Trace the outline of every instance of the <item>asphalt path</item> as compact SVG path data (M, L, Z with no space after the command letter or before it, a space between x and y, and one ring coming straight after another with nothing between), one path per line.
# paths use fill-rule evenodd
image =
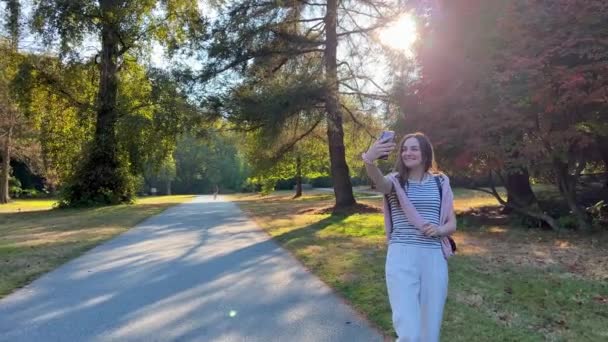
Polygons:
M48 273L27 286L0 300L0 341L222 341L309 341L313 342L332 341L382 341L383 337L330 289L264 233L234 203L224 200L220 195L216 201L210 196L199 196L189 203L179 205L147 220L125 233Z

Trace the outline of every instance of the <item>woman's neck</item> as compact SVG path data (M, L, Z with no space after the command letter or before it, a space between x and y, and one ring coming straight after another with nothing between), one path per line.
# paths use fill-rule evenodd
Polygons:
M422 181L425 174L425 172L423 168L413 168L415 169L410 169L408 173L408 179L414 181Z

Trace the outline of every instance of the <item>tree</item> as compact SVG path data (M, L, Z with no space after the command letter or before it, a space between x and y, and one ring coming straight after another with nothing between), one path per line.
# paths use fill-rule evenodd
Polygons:
M498 176L509 192L509 201L504 201L495 191L491 191L501 203L520 212L545 221L554 228L559 227L554 219L537 206L536 198L529 185L529 173L554 182L559 188L581 227L587 226L584 213L576 199L575 190L578 177L590 160L594 158L591 127L598 131L601 113L605 111L605 101L602 97L606 90L604 62L606 58L605 43L598 38L606 34L605 28L599 24L607 18L606 5L599 1L581 2L557 1L521 1L509 2L497 1L451 1L442 3L440 18L429 25L418 58L420 76L400 99L409 117L425 127L439 128L438 149L453 168L469 175L493 174ZM573 29L567 33L559 29L567 25Z
M412 128L428 132L435 144L438 159L442 168L447 169L458 182L479 189L481 185L494 185L493 178L486 178L488 174L499 175L509 194L505 202L496 191L490 191L506 208L515 209L521 214L529 215L555 226L555 221L538 208L538 203L531 189L527 170L529 163L521 151L526 145L525 133L529 123L516 112L507 113L499 111L498 102L502 95L493 76L498 63L497 54L500 46L497 42L501 34L494 25L504 10L504 1L487 1L481 2L454 1L441 3L440 7L433 7L428 22L419 24L422 35L415 60L410 65L400 66L402 70L395 84L395 96L405 116L405 125L411 130Z
M302 110L323 107L331 172L336 200L336 209L350 206L355 204L350 177L350 172L345 157L343 120L345 115L340 95L350 95L374 100L383 99L382 95L365 93L358 82L371 81L370 77L363 75L355 56L362 57L357 50L362 45L353 37L360 36L360 40L365 39L365 35L382 26L400 9L381 1L363 1L339 2L335 0L321 1L297 1L269 2L261 0L248 0L228 7L216 23L211 33L213 40L207 57L209 65L198 78L205 80L229 70L239 70L251 78L251 69L261 69L249 86L252 99L257 95L261 102L272 98L257 90L258 81L285 72L293 73L294 68L300 70L299 77L287 84L289 91L283 89L282 94L293 94L292 98L283 98L284 108L271 114L263 109L248 118L254 126L267 125L280 126L285 120ZM340 58L337 47L341 40L349 45L348 55ZM356 16L365 16L366 27L359 26ZM308 78L308 83L297 82Z
M120 82L118 75L126 57L134 57L142 54L146 45L155 40L164 44L173 50L188 41L194 44L200 37L204 23L199 12L197 1L189 0L157 1L148 0L142 1L109 0L68 2L60 0L44 0L37 3L34 9L33 27L44 36L46 44L50 44L56 37L60 38L59 48L62 56L78 59L76 46L88 35L97 37L101 44L101 50L95 59L99 61L99 83L95 109L96 116L94 138L86 149L86 157L74 175L70 185L66 189L64 201L66 205L79 205L95 203L118 203L131 201L134 190L134 183L130 180L126 160L120 156L116 127L119 118L118 103Z
M210 193L217 184L222 189L229 189L240 192L247 176L248 170L241 153L245 148L242 135L221 134L213 130L207 130L205 136L197 137L190 134L182 135L178 141L174 156L176 167L176 178L173 184L173 190L177 193Z
M95 128L94 101L97 88L95 83L96 75L95 67L90 64L73 63L65 66L58 58L30 54L26 56L20 66L14 85L17 100L20 108L28 118L32 129L40 147L42 163L41 172L45 179L45 185L49 191L54 192L74 175L74 167L82 155L84 146L91 140Z
M531 153L545 155L559 189L576 219L580 228L589 228L589 221L584 209L577 199L576 189L579 178L589 162L596 158L593 153L595 140L601 128L596 123L604 121L608 102L608 71L605 66L608 59L608 43L602 38L608 34L608 30L602 23L608 20L608 5L603 1L571 1L559 0L549 3L537 0L511 4L504 21L505 30L513 41L511 48L504 55L505 64L510 70L500 74L506 83L520 85L524 82L529 95L526 107L510 101L501 105L508 109L524 110L535 124L531 135L539 150ZM559 29L567 25L573 29L567 33ZM597 119L603 115L604 119Z
M10 76L6 74L10 72L9 66L4 62L0 62L0 69L3 69L0 73L0 137L2 137L2 172L0 178L0 203L4 204L9 202L10 198L9 193L10 162L12 154L12 146L14 142L15 136L23 121L23 117L17 105L10 95ZM12 56L14 58L15 54L3 49L0 52L5 56Z
M295 199L302 196L302 187L303 177L312 178L327 175L329 170L327 149L326 151L326 138L323 132L324 128L319 119L313 124L305 122L315 115L301 115L293 118L284 125L281 132L269 135L264 130L248 133L245 151L246 158L251 168L251 182L262 184L262 192L266 194L273 190L278 180L296 179Z
M146 186L152 188L155 184L164 185L165 187L165 195L172 195L172 189L171 184L176 178L176 163L174 158L172 154L170 154L159 164L157 161L151 162L145 166L143 174L144 179Z
M13 98L11 89L11 85L16 74L21 57L18 53L18 44L20 32L20 5L19 1L13 0L5 0L9 15L6 24L6 28L11 37L6 41L0 41L0 52L4 57L0 62L0 136L4 138L2 141L2 171L0 177L0 204L8 203L10 199L9 190L10 164L15 136L22 130L25 119Z

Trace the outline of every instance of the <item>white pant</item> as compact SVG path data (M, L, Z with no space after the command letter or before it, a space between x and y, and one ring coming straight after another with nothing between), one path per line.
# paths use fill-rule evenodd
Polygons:
M432 249L400 244L389 244L385 272L389 299L392 310L393 325L398 337L397 342L432 342L439 341L444 305L447 297L448 281L448 275L447 262L444 257L441 249Z

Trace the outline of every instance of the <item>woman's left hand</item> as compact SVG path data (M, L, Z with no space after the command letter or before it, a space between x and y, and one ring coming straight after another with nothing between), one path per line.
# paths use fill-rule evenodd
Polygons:
M441 231L439 227L437 225L430 223L426 223L422 228L422 232L425 236L434 237L439 236L441 235Z

